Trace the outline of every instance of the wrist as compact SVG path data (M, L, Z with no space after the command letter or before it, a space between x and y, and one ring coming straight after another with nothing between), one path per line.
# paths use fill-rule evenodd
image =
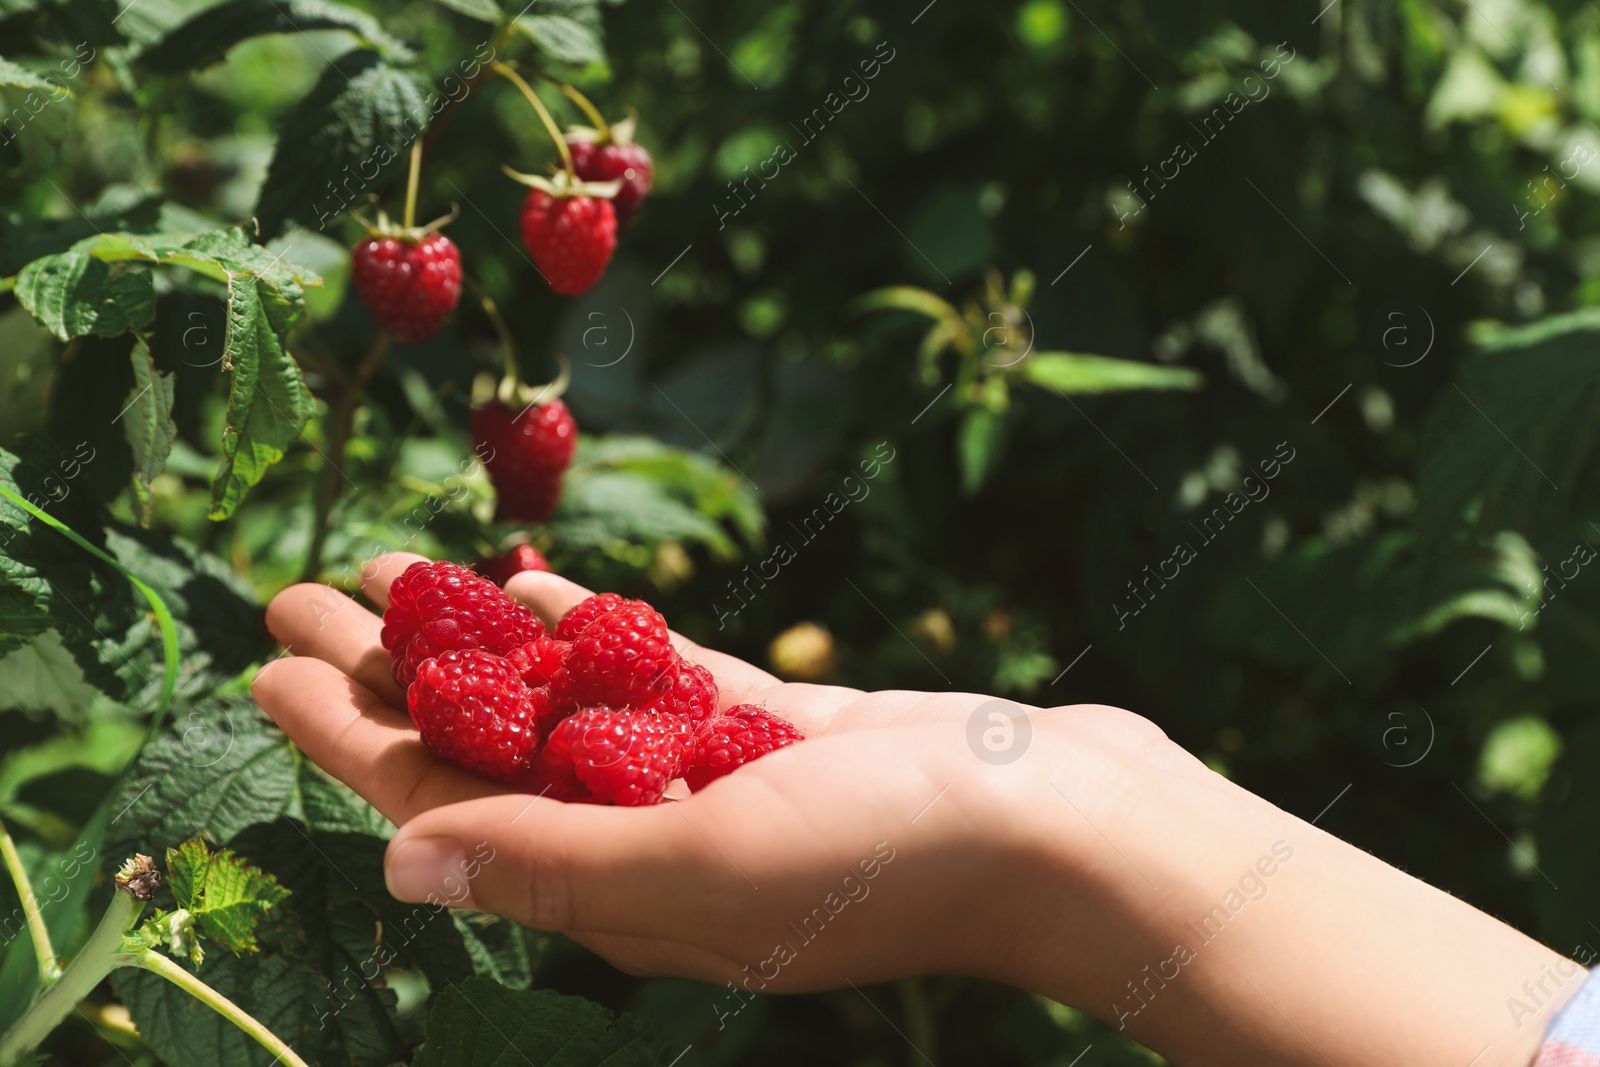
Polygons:
M1051 757L1056 769L1035 792L1036 815L1014 851L1013 868L1024 881L1027 911L1012 928L1010 952L991 975L1092 1012L1178 1063L1197 1065L1261 1062L1304 1064L1381 1062L1526 1067L1551 1017L1582 982L1581 968L1520 933L1234 785L1163 740L1113 744L1075 732ZM1534 1014L1511 1009L1528 981L1545 993Z
M1260 858L1255 852L1246 857L1237 840L1219 840L1218 827L1237 826L1265 804L1209 770L1143 719L1109 708L1063 708L1035 714L1034 746L1016 766L1026 777L1010 776L1004 800L1010 810L996 811L987 823L1012 829L1004 844L1002 864L1007 893L1005 914L981 917L990 932L975 971L1072 1005L1114 1023L1133 986L1173 954L1173 933L1193 917L1220 872L1239 866L1232 879ZM1272 837L1259 850L1271 858ZM1205 821L1194 818L1197 808L1209 812Z

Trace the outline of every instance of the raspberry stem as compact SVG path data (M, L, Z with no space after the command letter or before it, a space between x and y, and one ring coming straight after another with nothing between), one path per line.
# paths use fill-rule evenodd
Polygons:
M513 389L519 380L519 367L516 356L514 339L494 300L480 285L470 278L464 278L465 283L477 298L501 341L505 382L510 382Z
M166 956L151 949L136 954L126 965L132 965L161 976L224 1017L277 1058L278 1062L293 1067L307 1067L304 1060L270 1030L238 1005Z
M0 1065L10 1066L19 1062L71 1014L75 1006L91 992L114 968L131 959L131 954L122 952L124 935L137 921L146 904L120 887L113 894L109 905L101 920L77 954L50 988L39 992L27 1009L0 1037Z
M143 913L147 896L119 883L98 925L51 988L40 991L21 1017L0 1036L0 1067L9 1067L23 1061L114 969L132 966L156 973L184 990L238 1027L288 1067L308 1067L293 1049L242 1008L168 958L131 936Z
M403 227L408 231L414 226L416 205L423 148L423 139L420 135L413 143L411 150L407 188L403 221Z
M573 86L541 70L539 76L554 85L585 114L597 131L601 142L605 142L611 139L610 127L601 113L589 99Z
M564 169L573 183L578 180L570 151L558 127L547 109L526 81L511 66L499 61L490 64L494 70L512 82L523 94L540 118L547 132L556 146Z

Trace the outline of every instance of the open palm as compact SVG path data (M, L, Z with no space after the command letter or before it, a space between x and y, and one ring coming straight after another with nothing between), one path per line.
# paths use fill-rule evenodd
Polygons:
M253 688L258 701L312 760L354 789L402 829L389 848L387 873L396 896L498 912L538 929L566 931L625 970L736 982L750 989L812 989L931 971L993 972L1011 937L1028 937L1023 923L970 922L971 904L992 891L995 874L1027 851L1032 822L1016 817L1020 805L1063 805L1054 772L1071 768L1073 800L1103 812L1132 795L1124 764L1130 751L1175 769L1193 764L1146 721L1115 709L1086 706L1067 714L1034 712L1033 750L1012 764L986 763L968 743L968 721L991 697L965 693L865 692L843 687L785 683L757 667L673 635L680 652L716 675L722 704L759 703L802 728L808 741L772 754L682 800L638 810L571 804L512 791L439 760L419 741L379 640L380 618L329 586L303 584L281 592L268 608L268 627L293 655L262 670ZM550 625L590 592L555 575L529 572L513 578L506 589ZM422 557L396 553L373 561L363 577L363 594L382 607L393 579ZM1088 825L1068 826L1089 848Z

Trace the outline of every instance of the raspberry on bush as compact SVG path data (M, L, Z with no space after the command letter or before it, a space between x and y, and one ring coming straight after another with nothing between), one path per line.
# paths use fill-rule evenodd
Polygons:
M472 569L502 587L514 576L526 571L551 572L550 564L541 552L531 544L520 542L501 554L480 560Z
M488 456L483 462L498 497L497 515L525 522L542 522L552 513L561 496L564 473L571 462L578 438L578 426L563 401L558 398L516 410L497 399L480 404L472 413L470 421L475 453Z
M627 225L650 191L653 177L653 159L642 145L617 137L624 125L618 122L607 132L614 135L609 138L596 137L592 134L569 133L566 138L577 176L584 181L597 183L618 180L621 186L611 201L619 230Z
M543 277L554 291L563 295L579 295L591 288L603 274L616 247L618 222L611 200L593 196L552 193L542 188L532 188L525 199L520 218L523 241Z
M434 336L458 301L462 283L461 255L451 238L436 232L419 237L406 234L376 233L354 246L351 256L351 283L382 329L403 343L418 343Z

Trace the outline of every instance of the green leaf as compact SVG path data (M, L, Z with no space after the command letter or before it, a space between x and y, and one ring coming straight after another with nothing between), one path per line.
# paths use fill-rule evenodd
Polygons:
M658 1062L659 1055L646 1024L626 1015L616 1016L604 1007L582 998L563 996L549 989L511 990L489 980L475 977L446 990L437 998L428 1020L427 1041L414 1058L412 1067L491 1067L512 1062L533 1067L651 1067Z
M627 540L649 544L671 539L702 543L722 558L730 558L734 544L720 525L665 491L658 483L631 473L601 470L581 473L569 470L559 508L546 525L558 543L571 550L601 549Z
M145 340L140 337L131 354L135 375L135 385L122 414L126 435L134 457L133 490L135 497L135 512L142 526L148 527L152 521L154 502L150 492L151 484L164 468L178 430L172 418L175 377L157 371Z
M1421 551L1411 531L1392 531L1355 544L1336 547L1320 539L1305 542L1273 562L1235 580L1216 601L1211 628L1222 645L1244 651L1281 667L1309 668L1314 674L1349 676L1379 659L1462 618L1485 618L1520 630L1537 611L1538 598L1532 591L1543 578L1531 547L1515 534L1503 534L1485 549L1462 545L1449 554ZM1198 535L1188 543L1200 553L1206 549ZM1121 606L1130 610L1138 606L1130 599Z
M558 61L578 65L604 61L605 56L600 34L598 13L594 18L581 21L577 17L555 14L523 15L517 19L516 28L530 38L539 49Z
M145 748L122 785L115 810L128 812L113 824L105 847L108 855L157 854L171 843L200 833L227 843L247 827L281 817L294 819L313 830L384 834L389 824L366 803L305 759L248 697L212 699L179 716Z
M142 709L158 705L164 685L164 652L160 622L122 572L97 559L8 500L0 499L0 652L15 648L33 636L55 629L89 680L114 698ZM68 474L94 459L63 450L64 459L48 468L0 449L0 486L44 504L59 499L57 514L158 595L176 617L174 629L180 666L174 681L176 695L187 699L203 695L265 655L270 646L252 592L227 565L176 540L128 528L103 526L97 509L76 507L84 494L72 492L77 480Z
M435 0L442 6L473 18L490 23L497 23L503 14L498 5L491 0Z
M233 851L273 874L290 894L258 928L260 952L244 958L220 953L205 962L205 980L282 1036L308 1061L389 1064L403 1061L422 1035L419 1014L401 1015L392 980L394 970L412 971L436 991L471 977L479 960L492 953L508 980L526 984L531 975L506 952L471 947L473 939L445 908L397 902L383 889L384 840L367 834L334 832L281 819L249 827L230 840ZM145 1038L167 1062L270 1065L273 1060L226 1022L166 982L143 982L129 969L113 978ZM294 998L283 997L273 986L288 987ZM482 862L493 862L493 853L482 853Z
M386 32L376 20L362 11L326 0L226 0L197 13L154 44L138 53L135 61L151 70L168 73L200 68L222 60L231 47L249 38L269 34L303 33L314 30L346 30L388 58L402 63L415 57L413 51L403 42Z
M977 492L995 468L1002 453L1004 422L1003 417L985 407L975 407L968 410L963 420L958 440L962 490L969 496Z
M128 571L139 576L164 599L174 616L180 663L175 692L178 700L198 700L266 656L272 647L253 591L226 562L176 539L124 526L112 526L104 534L105 549ZM88 641L98 661L89 676L103 682L109 672L121 683L107 688L135 707L150 707L157 699L161 681L161 636L155 620L119 575L112 572L97 587L105 586L86 607L88 618L62 628L69 640Z
M691 450L670 446L651 438L619 435L600 438L586 437L581 441L572 471L580 475L592 470L623 471L649 479L663 492L687 504L703 517L718 522L728 520L748 543L755 544L764 532L765 518L758 495L749 482L737 472L711 458Z
M189 912L208 939L238 954L258 951L256 929L264 914L290 894L273 876L251 866L227 848L212 853L202 840L191 838L175 849L168 849L166 867L170 887L178 907Z
M98 49L119 47L124 43L123 30L127 23L119 21L123 13L117 0L40 0L37 6L51 25L52 36L59 40L76 43L80 49L86 44Z
M57 80L41 75L18 64L0 57L0 86L6 86L29 89L42 89L52 94L71 96L72 92Z
M410 143L424 130L431 117L429 90L420 75L393 67L375 53L358 51L343 54L327 67L314 87L287 116L278 135L278 145L260 193L256 212L265 239L276 237L293 220L309 230L320 231L350 208L357 197L381 189L396 167L403 164Z
M87 682L83 671L55 631L46 631L0 658L0 692L5 694L2 702L5 707L30 711L48 711L61 722L82 722L85 709L100 691Z
M74 212L64 218L40 219L35 214L10 211L0 214L0 275L13 275L33 260L67 251L78 242L102 232L123 232L156 227L159 221L161 200L146 198L133 204L103 212L90 205L86 209L91 213L86 217Z
M89 238L67 252L30 262L17 276L16 297L36 319L62 341L87 334L114 336L148 325L155 315L153 278L148 268L142 264L108 263L92 255L100 238Z
M304 307L303 284L320 284L319 278L254 244L237 227L191 237L159 234L103 234L81 241L66 253L30 263L18 277L18 295L33 315L63 339L85 333L115 334L147 324L153 316L153 286L145 264L179 266L224 283L228 289L228 322L221 366L233 372L222 444L223 461L213 481L210 518L226 519L271 464L280 460L311 414L312 399L284 341Z
M313 411L313 400L283 340L293 317L282 305L266 301L255 279L242 277L231 280L229 291L228 325L224 349L224 366L233 368L222 447L223 461L212 483L210 519L228 519L250 488L262 479L268 466L282 459Z
M1434 544L1453 537L1464 523L1480 537L1511 528L1533 537L1570 515L1593 516L1600 493L1600 308L1592 308L1489 335L1462 367L1459 383L1443 388L1422 432L1416 525L1424 538Z
M532 953L529 941L538 936L513 921L492 914L466 911L451 911L451 917L470 956L474 973L514 987L526 986L532 973Z
M1197 371L1186 367L1160 365L1093 355L1070 353L1038 353L1022 362L1023 375L1029 381L1062 394L1089 394L1136 390L1197 390L1204 379Z

